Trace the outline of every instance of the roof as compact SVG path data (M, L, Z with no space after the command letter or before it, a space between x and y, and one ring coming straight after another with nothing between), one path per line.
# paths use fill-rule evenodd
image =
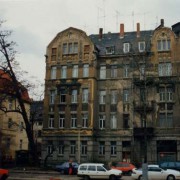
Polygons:
M3 93L8 95L13 96L15 95L15 91L16 91L14 84L9 74L5 72L1 69L0 70L0 93ZM19 87L21 91L22 98L24 101L31 102L31 100L28 93L27 89L21 84L19 82Z
M105 55L106 53L106 47L109 47L114 46L115 50L114 54L117 55L119 55L124 54L123 49L123 43L130 43L131 45L131 50L134 52L138 51L138 42L143 41L147 42L146 43L146 48L149 49L150 47L150 42L153 32L153 30L149 30L147 31L140 31L140 37L137 37L137 33L136 31L130 32L125 32L123 38L120 38L120 33L107 33L102 35L102 39L99 39L99 34L93 34L89 36L93 43L95 44L99 51L99 55Z

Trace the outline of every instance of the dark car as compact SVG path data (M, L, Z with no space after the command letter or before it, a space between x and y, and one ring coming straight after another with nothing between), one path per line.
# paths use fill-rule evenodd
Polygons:
M65 162L61 164L55 166L55 170L63 174L69 174L69 166L70 162ZM79 165L77 162L71 162L72 166L72 174L77 174L77 170Z
M172 162L163 162L158 165L163 169L172 169L180 171L180 162L174 161L170 161Z

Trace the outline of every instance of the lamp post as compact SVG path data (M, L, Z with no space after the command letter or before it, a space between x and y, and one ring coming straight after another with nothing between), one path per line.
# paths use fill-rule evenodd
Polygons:
M77 126L78 128L78 162L80 165L81 155L81 142L80 139L81 141L80 135L81 127L83 126L79 125Z

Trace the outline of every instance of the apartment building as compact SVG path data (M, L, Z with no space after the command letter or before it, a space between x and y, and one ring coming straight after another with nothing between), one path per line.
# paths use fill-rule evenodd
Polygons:
M121 161L130 161L136 163L147 161L153 163L167 159L180 160L180 130L179 115L178 111L180 107L179 100L179 74L178 72L180 59L179 48L179 40L180 24L178 23L169 28L164 26L164 20L161 20L160 26L153 30L141 31L139 22L135 32L125 32L125 24L120 24L120 29L118 33L104 33L102 28L99 29L99 34L93 34L88 37L84 31L71 27L59 33L50 43L47 48L46 56L46 69L45 86L44 109L42 159L51 153L49 160L54 163L71 159L81 162L98 161L98 162Z

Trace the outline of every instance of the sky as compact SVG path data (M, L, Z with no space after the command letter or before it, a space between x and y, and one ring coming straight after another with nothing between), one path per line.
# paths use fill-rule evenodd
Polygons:
M16 60L20 62L21 69L28 72L28 78L32 81L40 83L44 83L45 75L45 60L46 48L52 39L60 32L70 27L74 27L85 31L87 35L98 34L99 28L103 28L103 33L112 32L119 32L121 22L124 24L125 31L136 31L136 23L140 23L140 30L152 30L160 24L160 19L164 19L165 26L170 27L174 24L180 21L180 13L179 9L180 5L180 0L0 0L0 20L5 20L6 22L4 25L9 29L13 31L12 39L19 45L15 48L18 52L18 56Z

